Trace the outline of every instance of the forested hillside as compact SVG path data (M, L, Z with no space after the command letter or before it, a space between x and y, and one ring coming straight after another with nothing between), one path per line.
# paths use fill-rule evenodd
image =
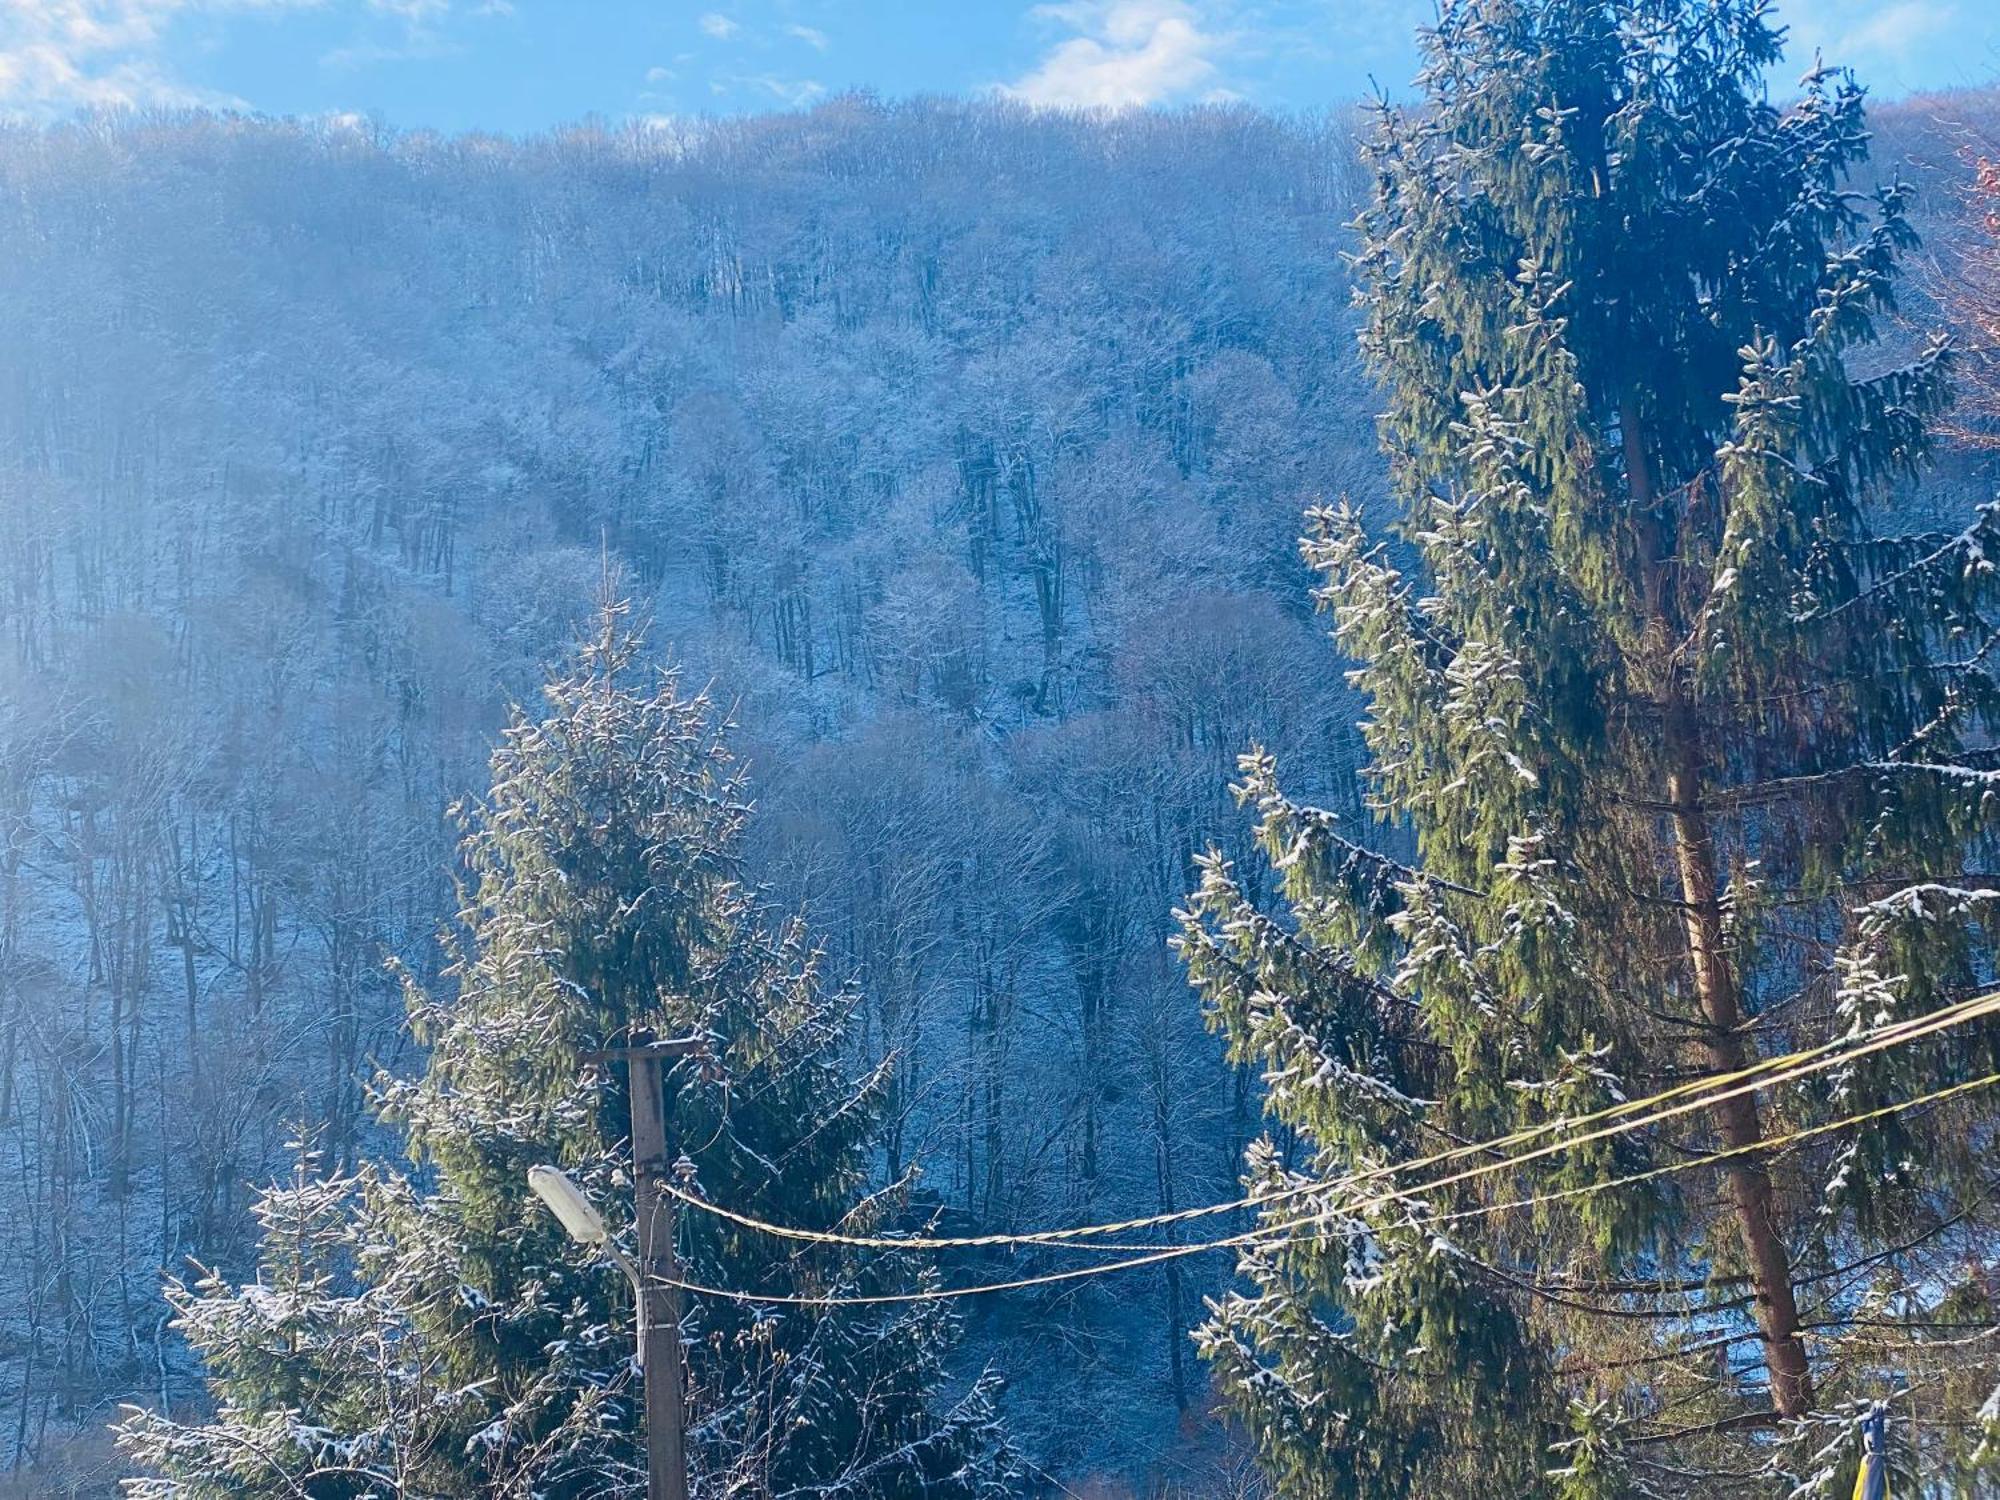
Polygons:
M1345 129L1218 112L1088 123L992 106L847 101L798 115L663 132L583 129L525 144L199 117L11 131L0 143L0 553L4 553L4 916L0 916L0 1129L13 1231L0 1246L0 1401L7 1460L53 1458L121 1394L191 1389L156 1295L161 1267L246 1264L249 1188L283 1170L289 1121L320 1121L331 1160L351 1166L367 1141L369 1060L411 1061L386 956L434 966L433 927L453 910L446 805L477 785L506 701L531 695L612 571L653 621L649 638L734 707L758 811L754 866L864 985L863 1046L896 1059L881 1173L921 1168L921 1190L977 1227L1024 1227L1230 1196L1259 1107L1249 1078L1226 1071L1163 944L1196 849L1237 835L1225 777L1254 735L1338 798L1350 763L1338 664L1312 619L1294 540L1305 499L1367 485L1375 463L1339 256L1355 171ZM1205 1393L1185 1336L1219 1263L984 1310L973 1344L1014 1377L1011 1404L1039 1459L1072 1474L1153 1467Z
M369 1072L414 1063L389 956L434 980L437 926L457 911L448 805L479 788L508 703L530 697L607 587L650 620L648 643L732 709L756 804L749 863L777 904L803 910L836 976L860 981L859 1047L891 1060L877 1178L919 1170L918 1199L964 1233L1111 1218L1233 1197L1263 1106L1254 1073L1228 1068L1165 941L1205 845L1243 853L1251 830L1226 785L1253 740L1277 757L1289 796L1353 807L1357 703L1313 606L1297 543L1306 506L1351 492L1365 513L1385 494L1343 254L1367 188L1347 118L1285 122L1234 108L1089 120L986 104L846 99L800 114L667 129L582 128L523 142L195 115L0 133L0 1192L0 1468L83 1462L121 1396L188 1401L198 1387L157 1295L162 1268L250 1266L252 1188L286 1171L295 1121L317 1126L331 1167L354 1168L370 1149ZM1026 1457L1067 1479L1168 1477L1216 1494L1208 1377L1188 1337L1230 1266L1214 1256L982 1303L970 1313L964 1374L992 1362ZM1949 214L1971 99L1890 113L1886 159L1918 170L1920 224Z

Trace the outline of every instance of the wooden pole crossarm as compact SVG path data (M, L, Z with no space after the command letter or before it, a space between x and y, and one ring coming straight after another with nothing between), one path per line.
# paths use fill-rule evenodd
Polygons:
M679 1058L704 1053L707 1049L709 1039L704 1036L690 1036L587 1051L580 1055L584 1061L604 1063L622 1060Z

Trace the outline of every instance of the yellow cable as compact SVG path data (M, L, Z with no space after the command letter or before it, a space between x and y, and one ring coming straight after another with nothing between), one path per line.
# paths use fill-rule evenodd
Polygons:
M2000 991L1900 1021L1756 1063L1731 1073L1714 1075L1572 1119L1554 1120L1485 1141L1463 1145L1416 1160L1385 1165L1325 1182L1169 1213L1054 1230L955 1237L849 1235L779 1224L731 1210L668 1183L665 1190L684 1204L744 1228L795 1241L860 1248L933 1250L1037 1245L1108 1253L1142 1247L1077 1245L1072 1242L1250 1208L1265 1210L1289 1199L1433 1167L1470 1156L1495 1153L1558 1130L1612 1119L1676 1099L1684 1102L1635 1121L1559 1141L1523 1156L1490 1163L1424 1186L1451 1185L1598 1140L1654 1125L1758 1089L1772 1087L2000 1010Z
M755 1304L820 1307L869 1306L947 1300L1054 1284L1134 1269L1216 1249L1249 1247L1281 1249L1313 1236L1297 1232L1302 1225L1316 1227L1351 1211L1324 1211L1296 1224L1265 1226L1236 1236L1172 1247L1116 1262L973 1286L891 1294L816 1296L749 1292L667 1277L650 1278L656 1283L696 1294ZM1610 1180L1455 1212L1431 1221L1440 1224L1602 1192L1704 1167L1744 1154L1770 1152L1813 1137L1968 1093L2000 1082L2000 1071L1913 1098L1745 1145ZM1380 1196L1360 1208L1363 1212L1393 1200ZM1408 1191L1416 1194L1444 1184L1433 1182ZM1341 1184L1314 1185L1316 1190Z
M1530 1152L1422 1184L1419 1192L1450 1186L1562 1152L1584 1144L1628 1132L1709 1107L1749 1092L1795 1080L1862 1057L1898 1046L2000 1010L2000 993L1930 1013L1849 1051L1817 1058L1774 1078L1738 1084L1717 1093L1683 1101L1648 1117L1619 1126L1601 1129L1538 1148ZM1728 1156L1771 1149L1791 1137L1764 1140L1706 1158L1713 1161ZM1658 1169L1651 1175L1663 1175L1668 1169ZM1633 1181L1646 1180L1644 1174Z
M1531 1207L1614 1188L1638 1185L1693 1166L1707 1166L1742 1155L1776 1151L1807 1139L1871 1121L1926 1104L1941 1102L2000 1082L2000 1070L1977 1079L1963 1081L1912 1099L1879 1107L1838 1120L1800 1128L1775 1137L1711 1153L1684 1163L1674 1163L1603 1182L1584 1185L1449 1213L1429 1222L1444 1224L1492 1213ZM1443 1184L1425 1184L1418 1192ZM1370 1207L1389 1199L1371 1200Z

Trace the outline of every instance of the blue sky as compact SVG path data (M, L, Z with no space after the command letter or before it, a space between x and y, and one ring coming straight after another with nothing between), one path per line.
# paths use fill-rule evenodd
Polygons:
M398 126L525 132L591 115L613 120L792 108L855 87L892 95L1009 93L1038 105L1124 108L1232 98L1274 108L1315 108L1366 92L1373 77L1395 91L1414 71L1413 28L1432 13L1432 0L788 0L0 0L0 114L49 119L84 105L206 104L284 114L372 114ZM1779 7L1804 57L1812 46L1855 68L1880 96L2000 79L2000 5L1983 0L1788 0Z

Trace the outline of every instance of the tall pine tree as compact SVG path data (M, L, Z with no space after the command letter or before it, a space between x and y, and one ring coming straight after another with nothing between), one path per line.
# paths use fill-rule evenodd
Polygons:
M1782 111L1765 94L1781 43L1760 0L1453 0L1426 36L1421 106L1383 110L1357 261L1366 353L1385 384L1395 536L1376 543L1349 507L1320 512L1306 550L1365 704L1370 790L1387 835L1370 846L1337 818L1287 799L1267 756L1246 756L1243 786L1284 910L1263 908L1229 864L1210 856L1176 941L1236 1060L1263 1068L1280 1132L1249 1163L1267 1227L1302 1232L1244 1257L1251 1290L1218 1302L1201 1341L1284 1495L1829 1493L1853 1472L1856 1402L1919 1393L1891 1412L1972 1415L1993 1379L1994 1341L1940 1342L1992 1324L1993 1102L1982 1095L1771 1152L1761 1142L1992 1070L2000 1032L1990 1023L1449 1190L1374 1202L1329 1180L1596 1109L1964 998L1992 979L2000 895L1991 871L2000 776L1991 746L1998 523L1983 509L1956 533L1894 535L1948 391L1941 345L1894 360L1875 341L1910 234L1904 189L1849 190L1866 146L1861 94L1844 76L1816 69ZM1727 1164L1522 1209L1470 1212L1735 1149ZM1934 1476L1966 1458L1962 1426L1902 1424Z
M570 1170L616 1226L629 1226L631 1169L623 1072L593 1065L588 1054L637 1036L704 1035L709 1054L675 1068L668 1082L669 1143L695 1191L757 1215L821 1228L866 1226L889 1210L893 1193L869 1194L863 1157L878 1123L879 1074L853 1080L844 1066L852 996L826 989L798 924L766 924L740 871L745 796L706 701L682 696L672 675L638 684L632 646L611 611L576 673L550 685L546 717L516 716L493 757L490 794L464 811L465 908L447 942L446 994L408 984L412 1025L430 1051L421 1077L378 1081L383 1117L406 1133L411 1169L324 1180L308 1150L293 1181L266 1197L259 1276L242 1287L215 1276L169 1290L181 1327L206 1362L217 1412L203 1423L133 1412L121 1440L152 1475L132 1489L147 1496L601 1496L644 1493L631 1301L624 1279L576 1247L524 1187L528 1167L553 1160ZM1009 1491L1013 1466L986 1377L944 1402L951 1323L936 1302L820 1311L699 1299L686 1315L692 1483L700 1496L994 1497ZM814 1255L808 1270L787 1244L688 1213L679 1217L680 1256L695 1279L761 1293L881 1293L929 1286L928 1269L905 1255Z

